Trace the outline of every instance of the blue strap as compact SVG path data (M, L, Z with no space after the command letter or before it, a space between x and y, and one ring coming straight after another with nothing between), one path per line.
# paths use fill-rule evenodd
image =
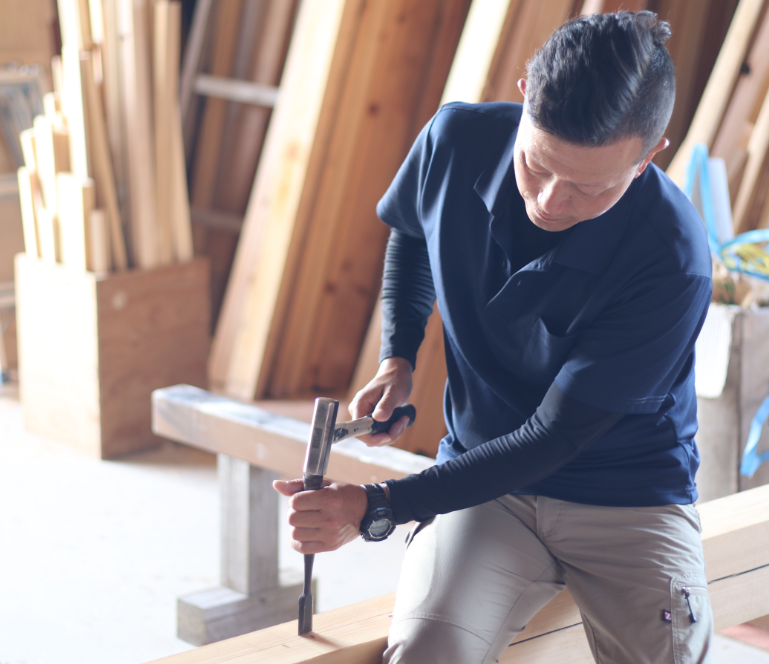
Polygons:
M684 192L690 199L694 188L695 180L699 174L699 180L703 215L711 251L727 263L730 269L769 281L769 275L752 270L735 251L742 245L769 242L769 229L752 230L737 236L731 240L721 244L718 239L716 228L715 210L708 168L709 156L707 146L701 143L695 145L687 168L684 188ZM758 454L757 447L763 426L769 417L769 396L761 405L752 421L740 468L740 474L747 477L752 477L763 462L769 461L769 450Z
M762 403L752 421L746 446L744 451L740 470L740 474L747 477L752 477L755 473L761 464L769 460L769 450L758 454L756 450L760 438L762 429L769 415L769 396Z

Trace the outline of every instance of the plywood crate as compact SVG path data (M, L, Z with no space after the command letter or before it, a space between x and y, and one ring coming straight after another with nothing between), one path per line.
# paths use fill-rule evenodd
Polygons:
M209 266L206 258L146 271L101 274L77 271L58 264L50 264L21 253L16 258L16 281L20 392L26 427L32 432L69 445L97 458L108 458L158 445L162 441L151 433L151 391L181 382L204 387L209 346Z
M746 309L712 303L709 316L720 310L726 330L721 333L720 348L698 346L697 354L727 353L728 364L722 393L716 398L698 398L699 430L695 438L700 452L701 464L696 477L701 501L708 501L769 483L769 464L763 464L752 478L739 475L740 463L746 444L752 420L762 402L769 394L769 308ZM769 430L764 426L758 448L762 452L769 448ZM701 371L699 358L697 371Z

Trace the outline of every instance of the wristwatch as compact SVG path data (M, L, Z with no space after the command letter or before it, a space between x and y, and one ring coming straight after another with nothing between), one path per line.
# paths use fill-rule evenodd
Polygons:
M368 497L368 509L360 524L361 536L366 541L381 541L385 539L394 531L395 527L393 512L388 499L383 488L377 484L366 484L364 488Z

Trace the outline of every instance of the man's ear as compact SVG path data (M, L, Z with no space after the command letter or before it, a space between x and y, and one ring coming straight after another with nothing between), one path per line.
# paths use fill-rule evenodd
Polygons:
M517 85L518 88L521 93L525 98L526 86L526 79L522 78L518 80Z
M670 142L667 138L663 137L654 147L640 165L634 177L639 177L646 169L648 165L657 153L669 146Z

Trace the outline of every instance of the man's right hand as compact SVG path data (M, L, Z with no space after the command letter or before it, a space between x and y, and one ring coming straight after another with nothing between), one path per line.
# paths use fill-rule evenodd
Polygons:
M412 391L412 367L410 362L404 358L392 357L382 361L375 377L361 390L356 395L348 408L353 419L363 417L372 414L376 421L387 421L396 407L405 404ZM382 446L391 444L401 436L406 429L409 419L404 416L391 426L389 432L375 435L360 436L359 439L370 446Z

